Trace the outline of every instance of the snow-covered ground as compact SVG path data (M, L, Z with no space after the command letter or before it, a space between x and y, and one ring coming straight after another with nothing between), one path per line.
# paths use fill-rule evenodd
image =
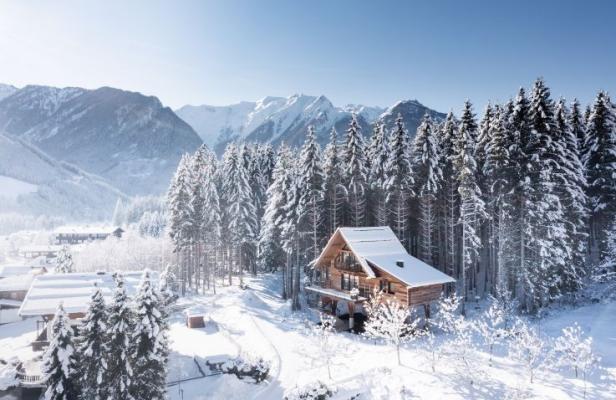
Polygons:
M456 363L444 355L437 363L436 372L432 372L426 351L420 341L406 346L402 352L402 366L397 366L395 353L390 347L349 333L337 333L332 344L338 351L329 381L325 365L318 358L317 342L310 334L309 312L293 314L272 288L278 287L270 275L258 280L249 280L247 290L234 287L219 288L217 295L201 295L190 298L189 302L203 306L211 320L210 325L203 329L188 329L179 321L173 321L171 333L174 351L188 357L217 358L245 354L266 359L271 363L271 375L267 382L256 385L242 382L228 375L198 379L170 388L171 399L181 399L181 389L184 399L282 399L289 389L320 380L336 390L334 398L347 399L356 394L363 393L361 399L458 399L481 398L497 399L510 398L555 399L583 398L583 382L568 371L541 370L531 385L523 368L506 357L506 349L497 349L493 364L489 366L487 353L479 353L474 372L475 382L471 385L466 371L459 369ZM561 329L577 321L587 334L594 337L594 349L602 358L600 370L589 378L586 399L616 399L616 303L607 303L554 312L539 323L540 332L555 337L561 334ZM172 363L170 373L174 374Z
M269 400L282 399L289 389L320 380L335 390L334 399L348 399L361 392L361 399L468 399L472 398L503 399L507 398L560 399L583 398L584 381L574 378L573 372L550 369L539 370L532 385L524 369L506 356L506 348L497 349L493 364L489 366L487 353L480 352L473 366L474 384L470 384L470 375L448 356L442 354L433 373L428 360L429 355L421 340L405 346L402 351L402 366L397 366L395 351L386 345L349 333L335 333L331 344L337 351L333 361L332 380L328 379L327 368L320 359L317 341L310 333L313 324L310 320L311 312L291 313L288 304L280 300L277 291L279 278L267 275L258 279L247 279L248 289L244 290L236 286L217 288L217 294L197 295L180 300L179 307L198 307L206 311L206 328L192 329L186 327L181 310L174 314L171 321L172 349L169 366L169 381L196 378L168 387L171 400L190 399L248 399ZM543 335L557 337L565 327L577 321L585 332L594 337L593 348L601 357L601 368L589 378L586 399L616 399L616 303L609 302L568 309L559 309L535 324ZM261 358L271 363L270 377L264 383L256 384L238 380L234 375L219 375L202 378L198 365L207 372L206 361L215 362L237 357ZM35 337L36 324L34 318L0 327L0 359L9 360L15 357L27 361L36 356L29 344Z

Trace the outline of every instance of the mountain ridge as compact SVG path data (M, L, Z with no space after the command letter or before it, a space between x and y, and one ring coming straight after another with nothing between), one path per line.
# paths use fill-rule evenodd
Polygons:
M387 108L357 104L348 104L341 107L335 106L325 95L313 96L299 93L286 97L268 96L254 102L244 101L226 106L186 105L175 110L176 114L192 126L206 144L220 154L228 142L239 141L269 143L276 145L284 142L292 146L299 146L303 142L308 126L314 126L318 142L326 144L332 127L343 133L351 119L352 114L356 114L360 126L366 137L371 133L371 125L377 121L384 123L387 129L392 129L395 117L400 112L410 135L414 135L423 115L427 113L439 121L445 119L445 114L428 108L416 100L402 100Z

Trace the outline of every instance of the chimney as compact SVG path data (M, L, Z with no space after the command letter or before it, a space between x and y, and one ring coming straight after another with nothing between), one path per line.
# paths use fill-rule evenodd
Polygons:
M400 260L398 260L397 262L396 260L396 264L399 268L403 268L404 266L404 261Z

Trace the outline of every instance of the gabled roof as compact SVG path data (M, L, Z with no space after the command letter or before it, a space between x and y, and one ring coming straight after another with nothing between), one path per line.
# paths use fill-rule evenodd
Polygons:
M62 302L66 313L82 313L86 311L95 285L99 287L107 304L111 301L115 286L115 282L111 273L105 272L87 273L45 274L35 277L19 311L19 316L34 316L54 314L59 303ZM123 272L124 286L129 296L135 295L143 274L143 271ZM150 272L151 278L155 283L158 279L158 273Z
M313 262L316 266L330 261L327 255L331 255L334 247L341 248L345 243L354 254L367 275L372 278L376 277L373 268L381 270L395 277L410 287L414 287L455 282L454 279L420 260L408 254L391 229L386 227L378 227L338 228L318 258ZM402 262L403 267L398 266L398 261Z

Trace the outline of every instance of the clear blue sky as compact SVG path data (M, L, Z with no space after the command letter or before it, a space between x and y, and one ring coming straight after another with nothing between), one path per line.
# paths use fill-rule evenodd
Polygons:
M590 101L599 88L616 93L616 1L345 1L339 0L281 1L258 0L182 1L0 1L0 81L21 86L30 83L91 88L108 85L160 96L162 102L175 108L187 103L220 105L272 95L286 96L294 93L325 94L336 104L357 103L387 106L400 99L414 98L438 110L459 109L464 99L469 97L480 110L488 100L504 101L522 85L528 86L538 76L544 76L555 95Z

